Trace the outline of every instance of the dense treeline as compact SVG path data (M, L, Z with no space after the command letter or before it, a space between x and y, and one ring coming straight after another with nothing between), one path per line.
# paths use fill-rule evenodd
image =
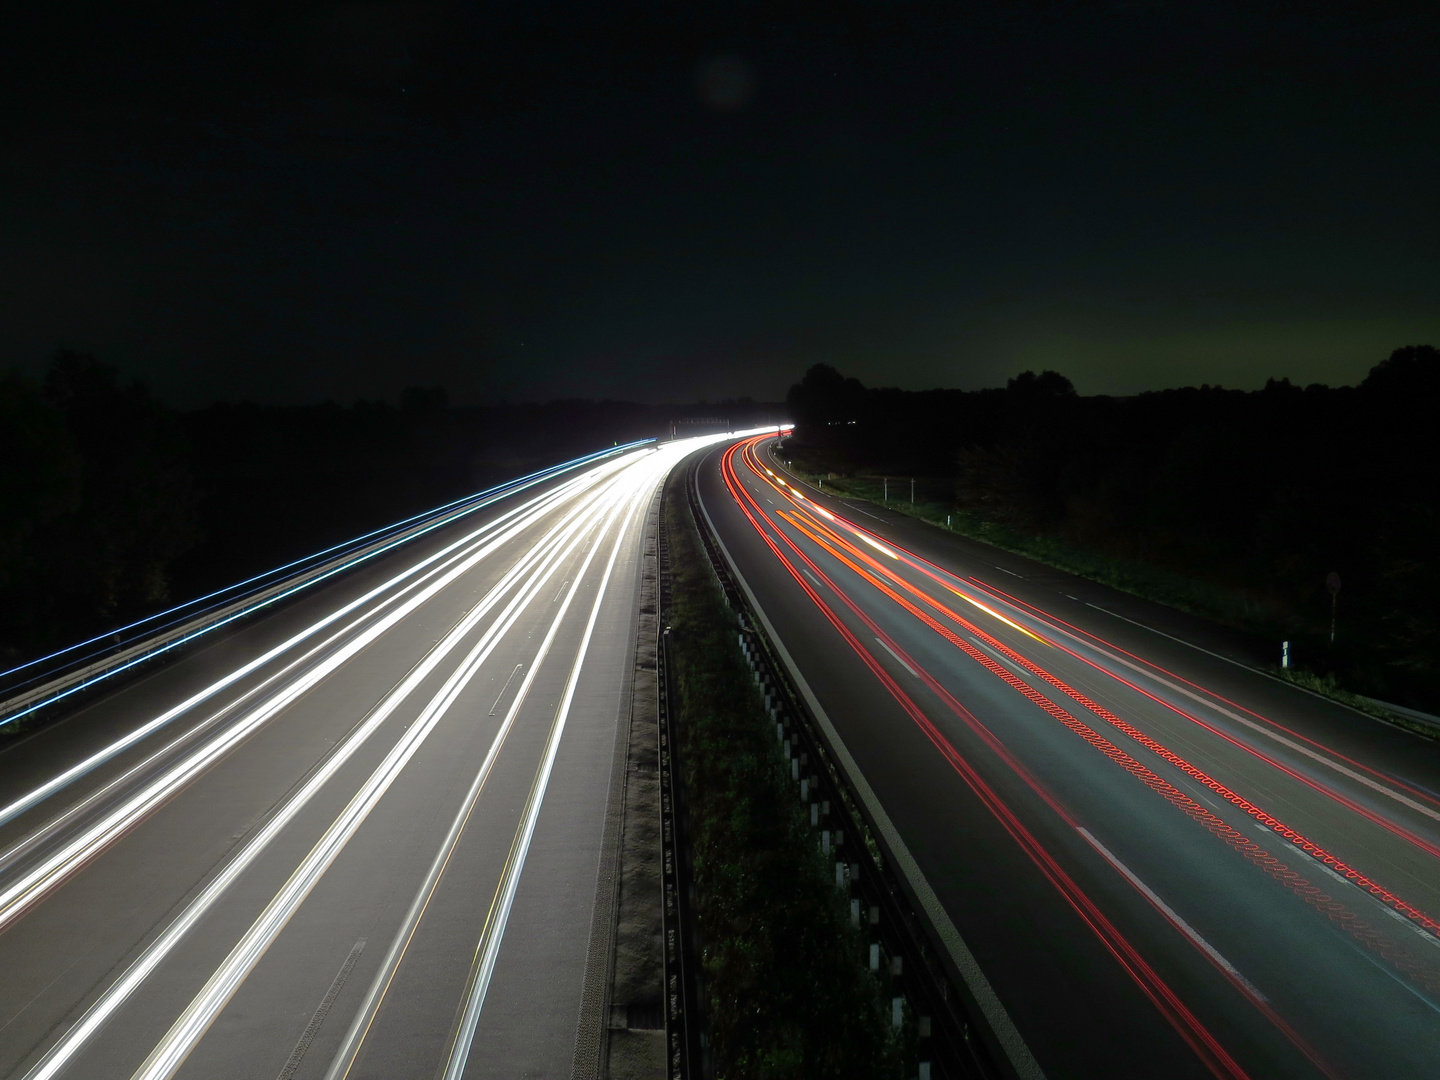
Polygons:
M1301 639L1309 667L1341 673L1356 690L1433 707L1440 701L1440 580L1432 561L1440 548L1440 438L1440 351L1426 345L1398 349L1357 387L1295 386L1282 378L1252 393L1202 385L1123 398L1077 396L1069 380L1054 372L1023 373L1002 389L978 391L869 389L821 364L789 393L797 444L818 468L945 479L958 514L998 536L1039 537L1125 565L1150 566L1206 584L1236 602L1193 605L1257 628ZM1328 645L1331 596L1325 581L1333 571L1341 578L1337 646Z
M176 410L95 358L61 351L41 381L0 372L0 647L0 667L116 625L522 473L619 442L668 434L672 418L716 414L741 425L774 418L781 410L747 400L679 407L576 400L473 408L451 407L441 388L406 388L398 405L362 401L346 408L333 403L290 407L222 403L191 411Z
M123 385L114 371L85 357L61 352L39 386L13 374L0 377L0 591L0 660L23 655L28 648L52 644L70 630L90 631L127 614L161 605L170 597L172 561L200 540L200 508L183 418L161 405L138 383Z

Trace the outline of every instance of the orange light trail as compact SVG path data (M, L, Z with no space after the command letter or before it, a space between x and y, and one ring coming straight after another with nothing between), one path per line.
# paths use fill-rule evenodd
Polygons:
M867 545L908 564L955 595L1037 641L1056 647L1435 856L1440 854L1434 845L1334 790L1318 783L1058 642L1039 637L987 606L980 604L930 569L934 564L900 547L902 555L876 542L866 531L810 502L776 514L801 533L973 659L1221 839L1294 894L1347 930L1356 939L1431 992L1440 992L1440 976L1397 949L1383 934L1214 814L986 655L971 646L887 585L886 580L898 586L998 651L1007 659L1043 680L1261 824L1432 935L1440 931L1439 923L1151 738L957 614L805 511L818 511L831 521L842 523ZM1000 745L991 733L861 611L858 606L780 530L775 533L876 636L878 642L903 663L921 672L918 676L958 716L965 721L1066 823L1075 824L1064 807ZM732 447L721 459L727 487L766 543L834 626L874 672L880 665L804 580L743 503L747 499L763 519L766 514L742 487L732 461L738 452L757 475L762 469L753 453L759 439ZM928 721L918 718L908 697L887 674L881 680L973 790L976 786L962 768L958 754ZM1331 1070L1304 1041L1243 979L1230 979L1305 1055L1328 1075ZM972 583L1038 618L1045 616L1031 605L978 581ZM1249 710L1242 710L1329 753L1335 753ZM1054 621L1099 643L1102 640L1059 619ZM1384 775L1355 762L1375 776ZM1136 969L1122 965L1136 978ZM1150 669L1165 670L1140 660Z
M1128 658L1137 664L1183 684L1223 704L1246 714L1263 724L1371 776L1376 780L1404 790L1408 795L1429 804L1432 810L1440 810L1440 797L1354 759L1146 659L1128 651L1086 630L1038 608L993 585L972 577L962 583L980 589L1018 608L1023 608L1033 618L1052 626L1058 626ZM898 545L893 545L900 554L900 560L952 592L964 596L949 582L962 580L927 559ZM1203 721L1125 680L1112 671L1054 641L1047 641L1103 674L1120 681L1181 716L1203 726L1227 740L1231 737L1206 725ZM863 538L868 532L857 524L822 511ZM1278 768L1286 768L1242 743L1235 743L1238 747ZM1321 793L1333 798L1336 794L1324 787L1316 787ZM1368 815L1369 811L1351 804L1356 813ZM747 454L754 459L752 445L746 447ZM1415 843L1411 835L1403 834L1403 838ZM1380 819L1371 819L1387 828ZM812 502L812 509L823 510Z
M1071 648L1053 640L1036 638L1059 649L1085 665L1131 689L1173 713L1200 727L1245 753L1256 758L1300 783L1436 858L1440 858L1440 847L1394 821L1372 810L1331 787L1317 781L1154 693ZM1048 615L993 586L972 578L967 582L1030 612L1034 617L1055 622L1089 638L1105 648L1111 648L1168 677L1173 678L1224 703L1249 714L1262 722L1377 778L1388 782L1439 808L1440 802L1428 793L1397 780L1293 731L1151 663L1109 644L1096 636ZM934 564L900 547L906 557L901 560L961 598L970 599L944 579L952 576L936 566L938 573L931 570ZM1034 666L1022 657L1014 654L1013 659L1040 677L1051 682L1069 696L1075 697L1071 688L1055 681L1050 674ZM929 596L883 568L877 567L885 575L928 601ZM1421 812L1436 816L1434 810L1416 806ZM1028 633L1022 626L1016 628Z
M1354 870L1333 855L1268 815L1096 702L948 608L923 591L848 544L838 534L815 521L813 525L894 584L905 589L983 640L986 644L1183 771L1316 858L1434 934L1440 931L1440 923ZM1115 673L1109 671L1061 644L1056 647L1197 725L1433 856L1440 857L1440 847L1337 791L1320 784L1292 768ZM963 651L972 652L961 642L869 574L850 563L837 549L796 524L807 536L864 577L869 582Z
M1026 609L1034 617L1043 618L1099 645L1122 655L1142 666L1185 685L1280 732L1293 739L1344 762L1349 766L1368 773L1376 779L1402 789L1410 795L1430 804L1432 808L1440 809L1440 799L1430 792L1410 784L1402 779L1369 766L1261 714L1095 635L1048 612L1043 612L1022 600L990 584L972 578L967 582L1017 607ZM1081 656L1091 666L1099 666Z
M989 657L934 620L787 514L786 519L845 565L981 665L1216 835L1309 903L1331 914L1345 913L1341 923L1394 962L1399 954L1378 947L1384 937L1345 909L1332 909L1338 902L1303 879L1221 819ZM956 616L957 620L991 646L1043 678L1166 761L1320 861L1433 933L1440 931L1440 924L1361 874L1123 720L1039 668L992 637ZM948 704L954 699L926 673L920 677ZM1017 771L1021 768L997 742L993 745ZM880 568L861 553L855 552L862 559ZM892 649L899 646L887 638Z
M761 538L815 605L1008 833L1055 888L1210 1071L1217 1077L1240 1080L1248 1075L1152 967L957 750L828 605L760 523L765 513L739 482L732 463L737 448L752 446L756 439L726 451L721 458L723 477L738 505ZM948 700L947 704L1002 754L1022 778L1073 828L1079 824L1024 766L1010 756L986 728L926 674L921 677ZM889 639L788 537L777 531L776 535L883 641Z
M928 603L1014 662L1051 685L1152 752L1231 803L1309 855L1323 863L1433 935L1440 935L1440 923L1233 791L1119 717L1004 644L844 541L838 534L817 522L813 523L881 575ZM1058 648L1199 726L1438 859L1440 848L1400 825L1252 747L1060 644ZM994 663L870 575L852 564L831 547L810 536L888 596L989 670ZM954 589L921 567L917 567L954 593ZM1321 892L1319 902L1333 902ZM1005 672L1005 681L1016 678Z

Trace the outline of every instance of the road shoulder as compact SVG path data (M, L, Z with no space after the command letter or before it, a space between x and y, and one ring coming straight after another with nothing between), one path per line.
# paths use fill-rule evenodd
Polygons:
M573 1080L656 1078L664 1075L662 905L659 821L657 654L658 632L658 522L659 492L646 513L638 595L638 621L628 720L616 745L600 860L600 869L572 1075Z

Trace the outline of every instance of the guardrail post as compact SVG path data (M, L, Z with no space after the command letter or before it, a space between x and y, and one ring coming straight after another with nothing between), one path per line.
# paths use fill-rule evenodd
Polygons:
M911 1056L905 1065L906 1075L914 1080L919 1072L928 1080L938 1060L938 1073L948 1079L1009 1077L988 1041L971 1039L968 1007L959 1003L922 925L885 858L866 836L870 823L798 690L789 681L789 670L771 650L748 598L712 532L700 500L693 464L687 482L690 506L705 553L729 603L747 629L745 648L767 707L777 709L777 735L789 764L791 778L801 789L801 798L809 805L811 825L818 829L822 818L828 827L819 833L817 846L826 854L840 851L845 831L858 830L851 841L853 863L835 858L835 888L849 891L851 925L858 931L863 925L862 962L879 978L882 956L890 958L885 976L890 996L899 993L905 955L921 978L908 980L906 995L892 997L892 1019L896 1029L903 1027L906 1009L924 1014L925 1041L922 1062ZM874 876L861 876L861 863L871 859ZM881 926L881 908L888 913Z

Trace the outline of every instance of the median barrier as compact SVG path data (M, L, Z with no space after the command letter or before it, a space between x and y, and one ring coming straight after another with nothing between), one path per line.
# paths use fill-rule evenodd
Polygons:
M778 712L777 732L802 801L808 802L818 849L828 854L832 834L837 850L843 837L855 837L853 862L836 862L835 888L850 891L850 922L858 927L862 905L869 911L869 967L876 977L887 980L893 993L891 1020L896 1028L913 1019L919 1059L906 1067L930 1078L997 1078L1015 1075L1003 1053L997 1053L978 1010L947 972L932 929L913 905L887 857L882 839L789 675L721 553L699 501L693 462L686 478L686 492L702 545L725 599L742 624L737 645L764 693L767 715Z

